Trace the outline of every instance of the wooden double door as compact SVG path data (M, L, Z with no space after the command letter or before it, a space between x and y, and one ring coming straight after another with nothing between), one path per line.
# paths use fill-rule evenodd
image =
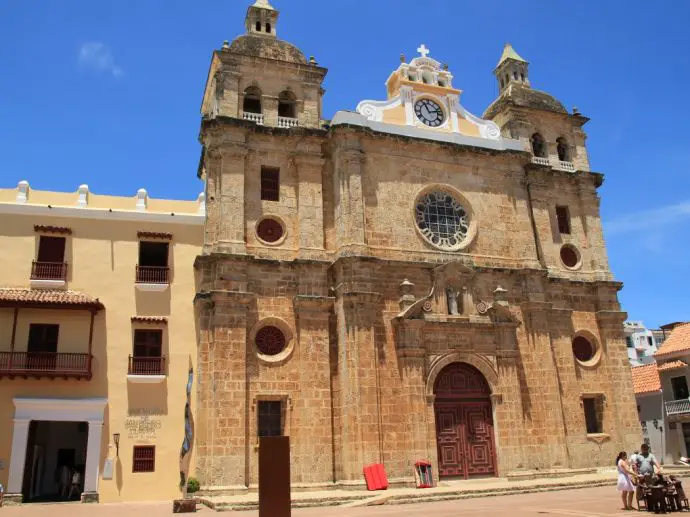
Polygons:
M435 410L439 471L440 477L455 477L467 479L473 477L496 476L496 460L492 411L488 386L479 372L469 365L461 364L453 364L442 371L439 377L446 376L437 382Z

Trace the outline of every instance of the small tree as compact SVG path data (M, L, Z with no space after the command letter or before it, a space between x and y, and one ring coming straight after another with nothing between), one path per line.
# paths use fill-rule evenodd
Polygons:
M198 492L200 488L200 484L198 480L194 477L190 477L188 480L187 487L187 492L190 494Z

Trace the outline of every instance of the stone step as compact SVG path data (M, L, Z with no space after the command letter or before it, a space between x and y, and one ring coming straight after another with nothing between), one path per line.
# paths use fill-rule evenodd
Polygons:
M300 499L293 499L291 508L327 507L330 506L340 506L349 503L357 502L365 500L372 496L367 493L348 496L340 496L320 497ZM236 502L215 502L212 506L206 503L202 500L203 503L211 507L216 511L245 511L258 510L259 505L257 500Z

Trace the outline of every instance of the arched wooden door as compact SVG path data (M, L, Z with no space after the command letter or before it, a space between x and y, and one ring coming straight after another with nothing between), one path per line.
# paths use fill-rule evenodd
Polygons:
M490 390L485 378L475 367L464 363L452 363L444 368L437 377L434 390L435 396L435 409L439 470L440 477L458 477L466 479L475 477L496 475L496 460Z

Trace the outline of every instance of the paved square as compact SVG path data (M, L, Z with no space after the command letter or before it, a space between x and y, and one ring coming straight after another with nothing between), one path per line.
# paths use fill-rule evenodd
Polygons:
M321 516L328 517L386 517L410 515L431 514L435 517L444 517L482 514L494 517L570 516L575 517L604 517L631 514L622 510L619 496L614 486L585 489L575 489L544 493L490 497L422 504L392 505L358 508L313 508L292 510L295 517ZM162 503L132 503L97 505L65 504L36 504L17 507L7 507L0 509L0 517L120 517L133 516L160 517L172 515L172 502ZM258 517L258 511L244 511L242 512L226 512L246 517ZM216 512L203 508L198 512L209 517Z

